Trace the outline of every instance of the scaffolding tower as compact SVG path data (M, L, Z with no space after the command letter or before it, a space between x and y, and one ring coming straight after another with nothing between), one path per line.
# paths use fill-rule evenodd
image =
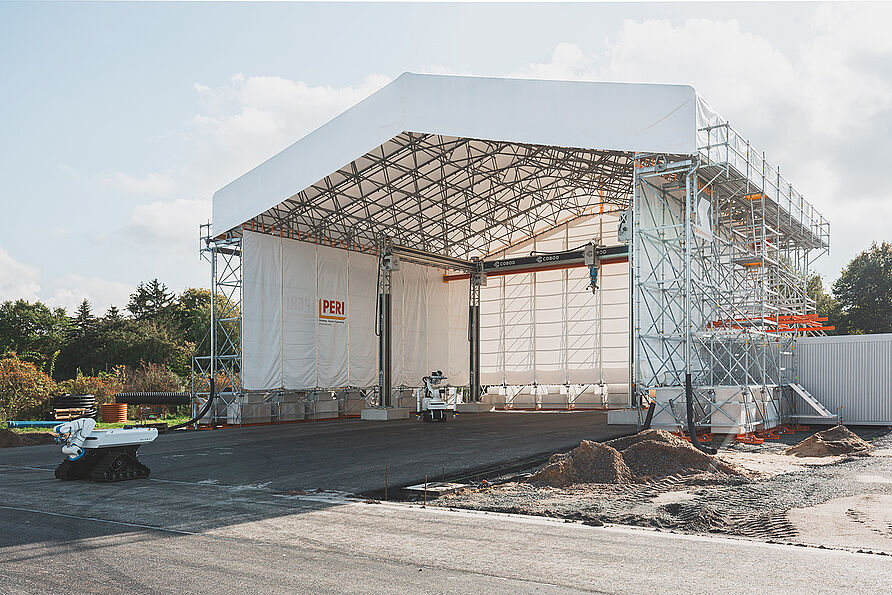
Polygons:
M631 262L633 344L633 381L639 394L657 387L684 386L687 373L695 387L734 386L780 386L788 383L794 337L831 330L817 314L814 301L806 292L810 261L829 250L829 223L745 140L725 122L700 128L698 155L636 154L633 189L633 258Z
M241 237L231 232L218 236L212 236L210 223L200 226L200 254L210 265L211 278L210 319L209 332L206 337L208 348L206 353L199 352L192 359L192 391L198 400L194 407L199 410L210 395L212 378L216 397L207 419L209 423L227 419L230 412L237 407L237 400L242 393L241 373L242 355L242 319L241 315L242 293L242 272Z

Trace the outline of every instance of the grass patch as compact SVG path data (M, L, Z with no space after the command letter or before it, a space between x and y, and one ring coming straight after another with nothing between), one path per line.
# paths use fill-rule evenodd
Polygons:
M50 433L53 429L49 427L41 428L34 427L16 428L9 428L7 423L4 422L1 427L17 434L44 433ZM182 423L189 420L191 416L168 416L160 419L147 420L143 423L152 423L163 422L172 425ZM109 423L97 422L96 429L103 429L122 428L125 424L123 423ZM133 420L129 420L126 425L141 423ZM62 420L57 423L64 423Z

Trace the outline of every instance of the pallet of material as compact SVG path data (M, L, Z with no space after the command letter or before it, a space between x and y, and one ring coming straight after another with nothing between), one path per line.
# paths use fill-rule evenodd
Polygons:
M54 418L58 421L64 421L76 419L85 415L87 408L61 408L59 409L54 409Z

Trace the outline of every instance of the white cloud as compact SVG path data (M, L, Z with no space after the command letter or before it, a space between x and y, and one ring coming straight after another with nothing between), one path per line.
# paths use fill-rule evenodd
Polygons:
M224 86L212 88L197 83L195 87L201 110L185 128L192 164L183 173L192 179L191 186L199 196L208 196L227 183L294 142L388 83L390 79L382 75L370 75L357 85L344 87L316 86L275 76L247 76L238 73Z
M531 78L554 79L560 80L589 79L597 78L599 74L600 58L595 55L587 55L574 43L562 42L556 46L549 61L545 63L531 63L515 75Z
M73 274L68 274L54 281L51 288L43 290L39 282L41 275L39 269L18 262L0 246L0 301L23 299L30 302L41 300L52 308L63 307L71 314L85 298L91 302L95 314L100 315L113 303L122 309L126 305L133 288L130 284L96 277L89 277Z
M163 247L167 250L195 251L199 224L207 222L210 217L210 197L215 191L372 93L391 80L383 75L369 75L358 84L344 87L318 86L274 76L247 76L238 73L225 85L215 88L196 83L194 87L199 108L195 116L184 124L180 136L184 140L184 163L177 171L135 176L116 171L105 179L123 191L174 199L134 205L126 231L128 235Z
M116 171L102 177L105 183L114 188L127 193L148 195L164 197L172 194L176 187L176 182L170 175L162 173L150 173L140 177L127 174L122 172Z
M23 299L33 301L38 299L37 295L40 290L39 279L39 271L35 268L18 262L5 250L0 246L0 301Z
M51 296L44 301L51 307L64 307L69 313L73 313L83 300L87 299L91 304L94 315L99 316L103 315L110 305L115 305L122 311L129 301L129 295L135 290L131 284L94 277L90 277L74 274L68 274L57 280Z
M138 205L133 209L130 219L129 230L143 238L163 242L180 242L188 238L192 243L191 249L196 249L199 230L199 225L208 222L211 212L209 199L176 199L168 202L159 201Z
M892 206L881 172L887 170L884 160L892 147L892 37L886 30L892 19L892 5L843 5L819 6L812 21L813 36L794 52L784 53L766 39L743 29L736 20L720 21L692 19L676 25L667 20L625 21L615 36L606 42L605 51L589 55L572 43L558 44L548 62L529 64L514 74L552 78L689 84L785 172L785 176L831 221L833 253L816 264L831 279L854 255L872 242L892 237L885 224Z

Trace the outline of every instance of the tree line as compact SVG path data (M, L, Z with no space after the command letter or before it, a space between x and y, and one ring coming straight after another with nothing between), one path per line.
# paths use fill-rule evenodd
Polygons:
M189 377L192 357L199 349L209 328L211 297L210 290L190 288L177 295L157 279L138 284L123 313L114 304L102 316L96 316L88 300L83 300L71 317L63 308L51 308L39 301L32 303L23 300L7 301L0 304L0 354L15 354L20 360L32 363L57 381L72 378L79 374L90 375L110 371L117 365L136 367L143 363L163 364L184 379Z
M157 279L139 284L123 311L113 305L102 315L95 314L89 301L84 299L70 317L63 308L52 308L39 301L14 300L0 303L0 419L33 418L48 415L53 395L69 393L88 393L96 395L100 403L111 401L115 393L124 390L182 390L190 384L192 356L209 353L207 337L210 322L211 292L206 289L190 288L177 295ZM223 308L222 300L217 299L218 316Z
M873 243L870 248L857 255L843 270L839 278L832 283L830 294L825 291L821 277L814 274L808 281L807 293L815 302L817 314L829 318L825 324L837 327L826 333L839 335L859 334L892 333L892 242Z

